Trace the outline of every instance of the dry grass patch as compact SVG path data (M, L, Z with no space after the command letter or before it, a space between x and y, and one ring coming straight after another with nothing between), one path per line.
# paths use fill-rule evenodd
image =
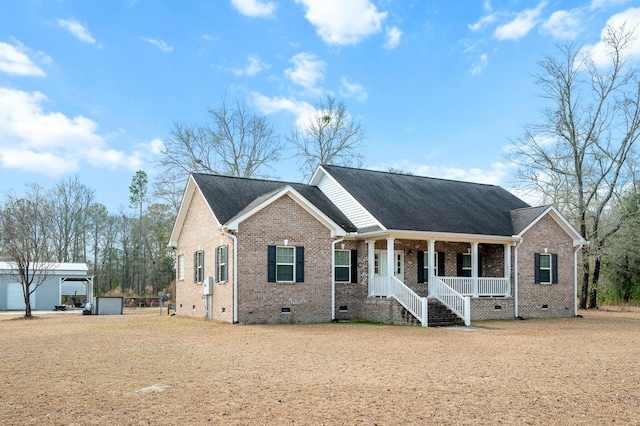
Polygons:
M241 326L159 315L158 309L127 310L123 316L83 316L79 314L51 314L34 321L11 321L0 316L0 378L0 424L401 424L638 424L640 417L640 311L608 312L581 312L585 318L481 322L479 331L463 332L446 329L358 324L277 325ZM161 392L135 392L158 384L168 386Z

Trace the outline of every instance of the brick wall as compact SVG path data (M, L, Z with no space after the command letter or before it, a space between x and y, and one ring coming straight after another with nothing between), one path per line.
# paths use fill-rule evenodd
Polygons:
M574 315L575 300L574 295L574 250L572 240L552 218L546 216L524 234L522 243L518 246L518 314L524 318L541 317L565 317ZM545 248L551 253L558 253L558 284L534 284L534 253L544 253Z
M233 252L233 241L218 230L218 224L211 212L200 192L196 189L178 239L178 246L175 256L184 255L184 279L176 281L176 314L194 317L209 318L220 321L233 322L233 270L232 266ZM213 296L204 297L204 291L202 283L194 283L194 252L204 250L204 277L215 277L215 248L222 245L229 245L229 280L225 283L214 283Z
M238 299L239 322L244 323L276 323L325 322L331 320L331 269L332 259L330 230L319 222L289 196L283 196L239 225L238 234ZM285 283L267 282L267 245L284 246L285 238L290 246L305 246L304 283ZM290 313L282 313L283 308L289 309Z

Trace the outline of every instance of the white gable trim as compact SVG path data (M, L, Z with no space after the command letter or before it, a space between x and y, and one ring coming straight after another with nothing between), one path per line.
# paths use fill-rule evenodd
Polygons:
M517 236L521 237L530 229L541 220L544 216L548 215L570 236L573 240L573 246L578 246L589 244L580 234L564 217L552 204L523 229Z
M367 228L372 226L376 226L383 230L387 229L363 206L332 176L322 166L318 166L308 184L318 187L343 214L358 228Z
M198 190L211 214L218 225L220 225L218 220L192 175L190 175L186 186L178 212L168 243L168 247L176 249L178 246L178 239L195 193Z
M302 207L317 220L329 229L332 237L340 236L344 236L348 233L338 225L310 202L292 187L287 185L267 198L263 201L250 209L231 219L226 225L227 229L237 231L239 224L251 217L272 203L285 196L289 196L291 199Z

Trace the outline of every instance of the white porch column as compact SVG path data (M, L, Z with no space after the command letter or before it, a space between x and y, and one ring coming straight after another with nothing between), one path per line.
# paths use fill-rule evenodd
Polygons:
M395 276L394 253L394 238L388 238L386 239L387 243L387 272L388 276Z
M505 269L504 272L504 276L507 282L507 294L510 298L511 294L511 244L504 244L504 265Z
M429 267L428 272L428 283L433 283L434 278L433 267L432 263L434 263L435 245L435 240L428 240L428 262ZM432 285L428 285L428 296L432 295L431 294Z
M471 245L471 273L473 281L473 291L474 297L478 297L478 243L474 241Z

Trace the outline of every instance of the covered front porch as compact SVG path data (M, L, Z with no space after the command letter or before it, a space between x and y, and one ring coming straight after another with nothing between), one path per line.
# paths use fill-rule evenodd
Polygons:
M368 297L393 297L425 325L427 325L427 298L434 298L440 301L469 325L471 317L472 300L492 298L511 298L513 293L512 272L512 249L516 243L515 238L468 238L443 236L424 239L414 235L406 236L387 235L382 238L367 239L368 289Z

